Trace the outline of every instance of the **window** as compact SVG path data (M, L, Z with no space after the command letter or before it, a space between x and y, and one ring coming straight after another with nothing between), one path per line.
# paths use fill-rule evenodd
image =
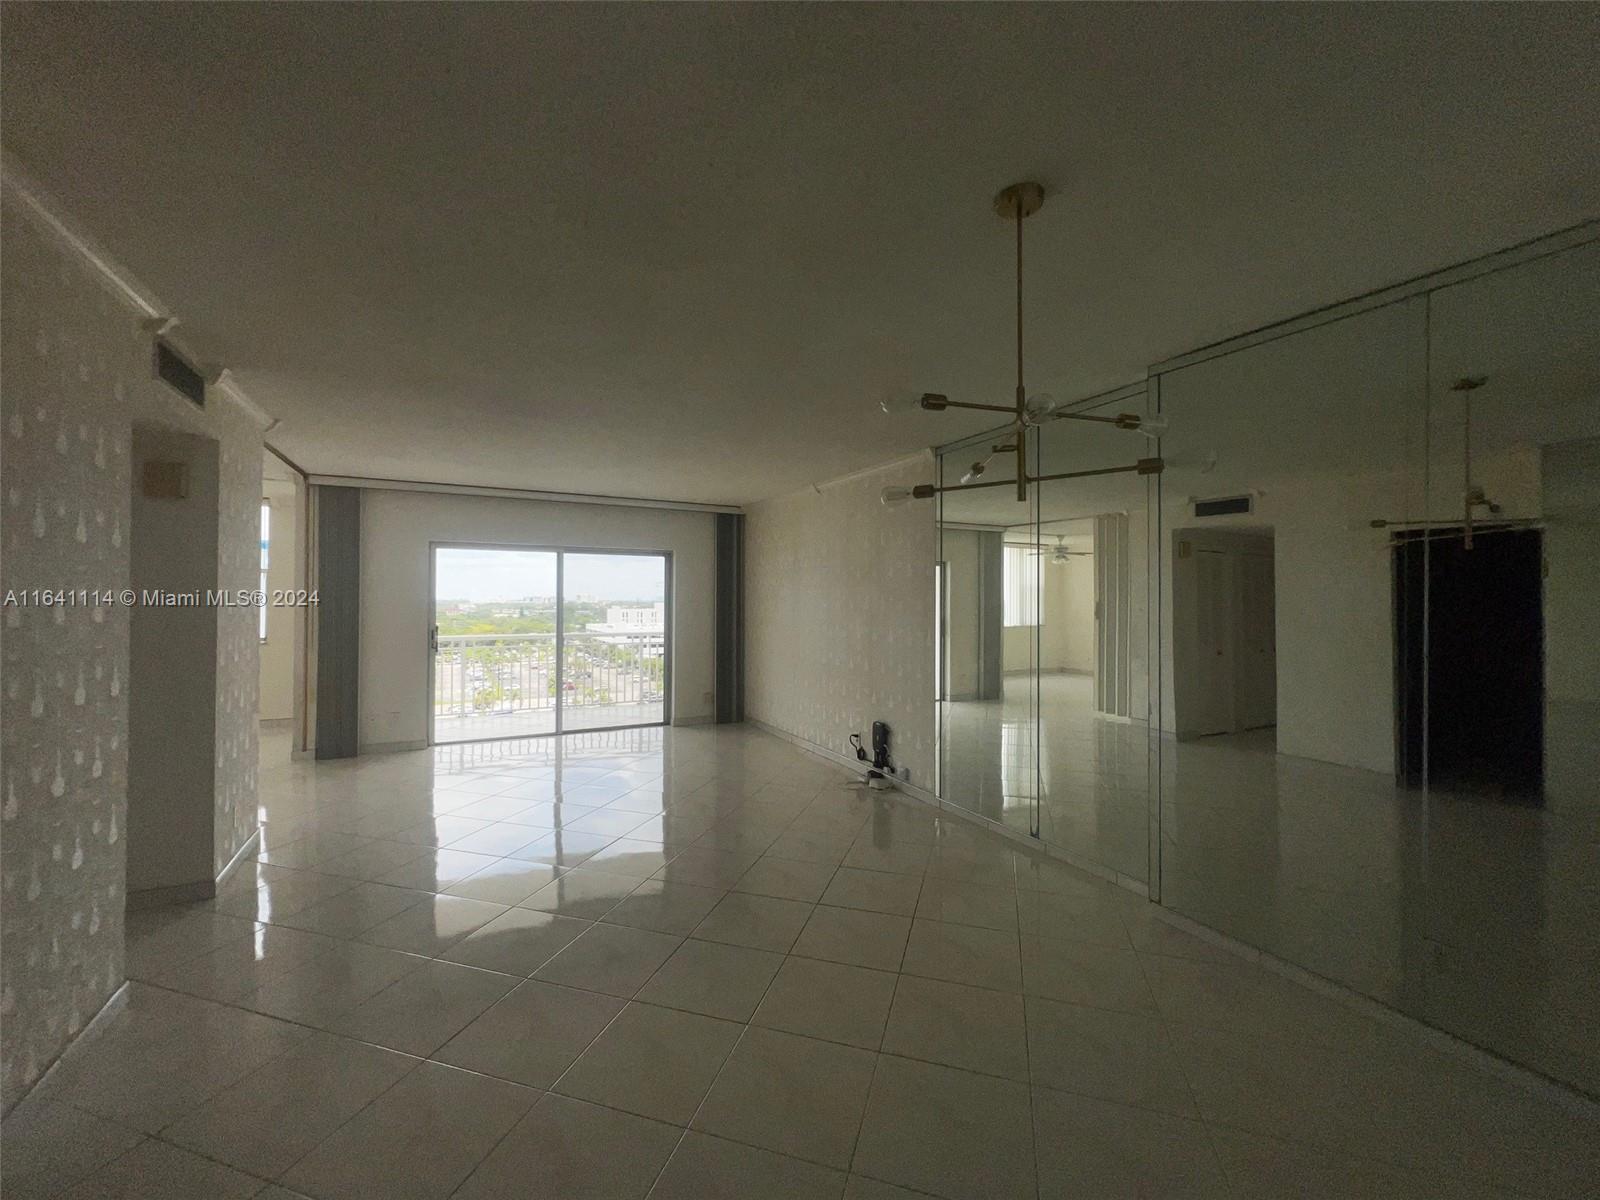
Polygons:
M264 499L261 504L260 529L260 590L265 596L268 586L269 549L270 537L270 515L271 511L269 502ZM259 636L262 643L267 640L267 606L264 602L259 609Z
M1003 620L1006 627L1038 625L1038 599L1040 582L1039 565L1042 557L1028 547L1007 545L1004 549L1003 576Z

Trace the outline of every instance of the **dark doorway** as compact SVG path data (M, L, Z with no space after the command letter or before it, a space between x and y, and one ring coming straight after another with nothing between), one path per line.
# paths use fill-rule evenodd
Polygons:
M1460 527L1400 534L1394 549L1399 777L1411 786L1427 782L1430 788L1537 804L1542 797L1544 693L1543 675L1542 534L1535 530L1488 526L1475 528L1470 549Z

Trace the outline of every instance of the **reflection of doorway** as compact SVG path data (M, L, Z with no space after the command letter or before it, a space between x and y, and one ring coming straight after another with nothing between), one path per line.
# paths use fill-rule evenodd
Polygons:
M1430 787L1490 794L1540 794L1543 779L1544 683L1543 549L1539 530L1477 529L1469 550L1459 529L1399 534L1394 551L1398 679L1397 734L1400 775L1408 784L1422 784L1424 759Z
M670 652L669 557L662 553L575 551L437 544L433 549L433 617L430 654L430 741L437 743L667 724Z
M1173 609L1174 655L1174 705L1178 736L1187 738L1240 732L1276 725L1275 587L1272 533L1189 529L1174 534Z

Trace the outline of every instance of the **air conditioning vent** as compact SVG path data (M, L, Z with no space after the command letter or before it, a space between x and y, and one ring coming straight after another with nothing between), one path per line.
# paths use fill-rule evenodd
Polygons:
M158 338L156 342L156 375L202 409L206 401L204 377L165 340Z
M1194 516L1199 517L1207 517L1250 513L1252 509L1252 497L1248 495L1237 496L1195 501L1193 506Z

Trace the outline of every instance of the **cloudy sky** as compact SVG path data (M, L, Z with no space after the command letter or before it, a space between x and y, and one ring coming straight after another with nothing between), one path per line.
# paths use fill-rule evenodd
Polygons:
M436 551L436 595L442 599L461 599L481 602L554 595L556 585L556 555L551 552L493 550L477 548L441 548ZM607 555L568 553L565 557L565 580L567 598L591 597L603 601L655 601L664 600L664 561L661 557L641 555Z

